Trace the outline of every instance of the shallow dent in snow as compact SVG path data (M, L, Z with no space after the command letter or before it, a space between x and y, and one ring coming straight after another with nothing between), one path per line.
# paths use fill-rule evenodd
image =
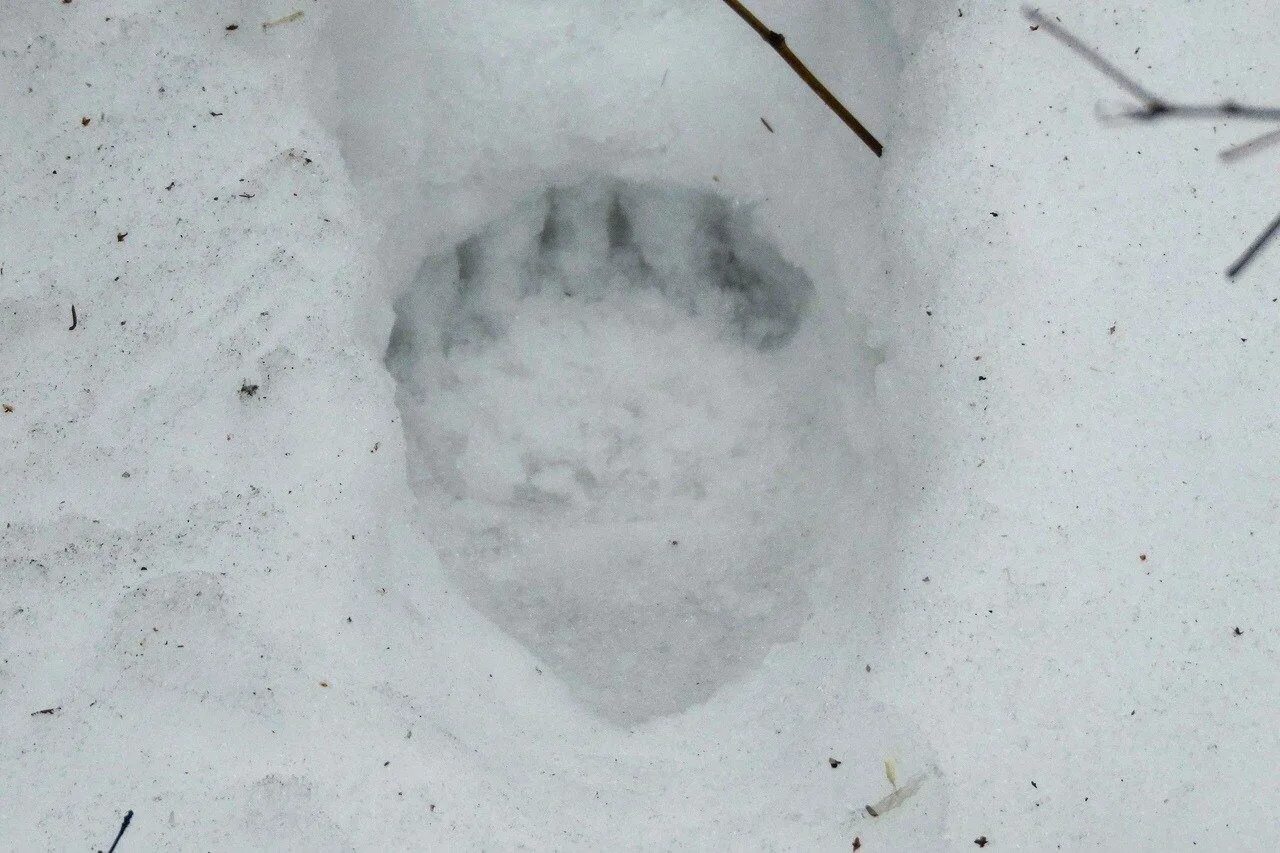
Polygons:
M459 585L476 605L553 667L574 693L608 719L624 724L686 709L761 660L773 644L793 637L809 613L806 582L813 575L834 494L855 463L822 414L830 408L804 333L815 289L807 277L749 229L747 213L712 193L593 180L581 186L548 188L445 255L427 259L398 307L387 358L406 432L411 483L420 501L422 524Z

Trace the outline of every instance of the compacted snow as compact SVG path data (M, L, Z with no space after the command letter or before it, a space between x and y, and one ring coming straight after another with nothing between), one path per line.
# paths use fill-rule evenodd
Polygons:
M1004 3L752 2L887 146L879 162L721 1L699 0L202 4L9 2L0 16L0 392L5 498L0 507L0 847L105 849L132 810L119 850L644 849L971 849L1271 849L1278 835L1277 508L1274 329L1280 251L1229 284L1220 272L1280 206L1274 156L1222 167L1214 152L1260 129L1219 124L1100 127L1093 107L1122 94ZM1049 11L1169 97L1276 99L1279 22L1266 0L1205 6L1067 4Z

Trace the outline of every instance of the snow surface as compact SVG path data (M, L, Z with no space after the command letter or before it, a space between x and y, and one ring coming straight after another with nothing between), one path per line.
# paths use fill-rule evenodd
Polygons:
M127 809L136 813L121 850L634 848L849 849L970 849L976 837L1019 849L1271 849L1279 840L1280 685L1277 673L1275 322L1278 252L1230 284L1220 270L1274 213L1274 157L1223 168L1213 153L1254 129L1219 126L1099 127L1092 108L1117 93L1005 4L752 3L888 146L878 163L723 4L709 0L303 3L304 18L263 29L295 8L273 4L7 3L0 16L0 329L4 491L0 563L0 838L8 849L106 849ZM1072 28L1169 94L1264 101L1279 89L1272 2L1063 7Z

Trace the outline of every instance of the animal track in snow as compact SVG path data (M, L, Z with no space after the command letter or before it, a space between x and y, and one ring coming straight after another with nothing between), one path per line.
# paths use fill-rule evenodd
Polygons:
M762 660L772 644L792 637L809 612L805 589L830 506L848 466L809 381L816 361L806 357L804 331L815 292L809 279L748 227L745 215L720 197L698 192L599 181L578 187L549 189L445 256L428 259L400 303L386 361L396 380L408 445L410 480L420 501L423 524L450 572L476 605L555 668L572 691L606 717L623 725L687 708Z

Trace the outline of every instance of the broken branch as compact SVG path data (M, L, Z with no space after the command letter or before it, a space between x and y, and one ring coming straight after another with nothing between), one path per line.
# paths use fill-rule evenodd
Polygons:
M882 156L883 146L870 132L813 74L786 43L784 35L774 31L767 26L738 0L723 0L737 14L767 43L777 52L818 97L848 126L877 157Z

